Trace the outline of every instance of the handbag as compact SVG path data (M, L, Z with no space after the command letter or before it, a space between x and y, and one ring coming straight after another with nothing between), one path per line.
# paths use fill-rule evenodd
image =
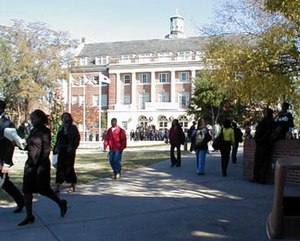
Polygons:
M224 140L223 132L223 128L221 128L221 132L220 133L214 140L212 144L212 146L214 149L215 150L220 150L223 144Z
M52 159L52 166L55 168L57 168L58 154L53 154Z

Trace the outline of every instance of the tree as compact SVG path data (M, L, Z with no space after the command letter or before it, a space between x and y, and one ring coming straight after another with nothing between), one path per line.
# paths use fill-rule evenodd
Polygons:
M297 80L299 64L299 51L293 26L283 18L265 11L260 2L256 1L244 0L242 5L238 5L237 1L233 3L228 3L223 7L222 12L218 11L217 24L200 29L202 32L211 33L211 40L204 50L204 64L207 70L206 77L214 87L217 94L219 89L226 89L226 99L233 107L236 103L246 110L246 115L242 118L255 120L255 110L260 110L264 107L269 106L274 106L276 103L288 100L293 103L298 103L299 96L297 92L298 88ZM234 30L236 34L224 34ZM220 31L215 37L216 31Z
M11 62L12 61L11 56L11 52L7 42L4 40L0 38L0 98L3 98L4 96L5 88L4 90L5 82L10 74Z
M195 80L195 87L190 100L190 104L188 114L194 115L196 119L203 118L207 123L211 123L213 125L219 122L221 116L223 116L222 110L222 106L225 102L226 96L226 90L218 88L211 82L207 78L209 70L207 70L200 73Z
M59 127L62 123L62 121L61 117L64 112L64 107L61 96L59 90L56 90L54 94L53 103L52 102L51 112L49 118L49 125L51 132L51 146L53 147L55 144L57 132Z
M266 0L264 3L267 9L273 12L278 12L282 14L285 18L292 22L299 27L300 27L300 2L297 0Z
M37 106L41 108L48 100L44 97L52 90L56 88L56 80L66 77L67 67L72 54L72 50L76 45L76 41L70 39L68 33L55 31L48 28L45 23L38 22L28 23L21 20L13 20L13 25L10 27L1 26L0 31L0 37L8 43L11 53L11 65L7 72L4 80L5 96L6 100L11 102L20 117L22 111L25 115L25 120L30 111Z

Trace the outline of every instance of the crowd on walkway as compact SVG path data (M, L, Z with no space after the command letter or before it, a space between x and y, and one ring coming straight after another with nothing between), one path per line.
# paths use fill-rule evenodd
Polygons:
M13 213L20 213L25 206L26 210L26 218L17 225L21 226L34 223L35 219L32 209L33 194L38 193L47 197L57 203L60 210L60 216L64 217L67 211L67 201L59 197L60 187L63 182L70 183L70 192L75 192L77 177L74 167L76 152L80 142L80 136L77 128L73 123L72 115L66 112L61 116L62 124L58 129L53 150L53 155L58 162L51 164L56 166L56 190L52 189L50 185L50 175L51 163L49 159L51 149L51 131L47 126L49 117L41 110L35 110L30 115L32 127L27 138L27 147L28 155L24 170L22 194L11 181L8 174L9 167L13 165L14 140L10 140L5 134L5 128L15 128L14 124L5 116L6 103L0 100L0 158L2 187L15 201L17 206ZM170 168L181 168L181 145L185 144L188 139L191 143L190 151L195 152L196 171L197 175L205 175L205 162L208 151L208 143L212 141L215 151L221 152L220 171L225 178L228 174L228 165L231 158L233 165L237 163L237 153L239 144L248 138L254 138L256 143L255 159L253 177L251 181L259 183L265 183L265 178L271 166L271 155L274 142L279 139L286 139L291 138L291 131L294 126L293 117L288 111L289 107L288 103L284 102L281 110L274 118L272 109L266 108L265 116L257 126L255 136L253 137L248 129L243 133L236 123L228 119L224 120L218 128L208 129L207 125L203 119L195 120L186 135L177 119L173 119L170 129L158 131L152 126L148 128L140 127L130 133L130 140L166 140L170 145ZM113 118L110 126L103 137L104 151L109 150L108 155L114 179L120 179L122 171L122 154L127 145L126 131L117 124L117 119ZM217 141L221 142L218 146L213 144Z

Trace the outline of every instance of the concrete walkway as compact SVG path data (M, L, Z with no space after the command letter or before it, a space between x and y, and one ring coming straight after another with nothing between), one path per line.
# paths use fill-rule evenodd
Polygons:
M196 176L195 165L195 159L191 157L183 157L181 168L170 168L170 161L162 161L151 166L124 173L120 181L116 181L109 178L85 185L78 186L75 194L60 193L61 197L68 200L68 212L64 218L60 217L58 208L55 203L44 197L38 197L33 206L36 219L35 223L21 227L16 225L25 218L25 210L19 214L12 214L13 206L0 207L0 215L2 219L0 227L0 234L1 240L10 241L75 241L197 241L218 241L222 240L239 241L267 241L265 230L266 220L272 206L274 186L250 183L242 178L242 153L238 152L238 163L234 165L230 163L227 178L221 175L219 153L212 153L207 156L205 176Z

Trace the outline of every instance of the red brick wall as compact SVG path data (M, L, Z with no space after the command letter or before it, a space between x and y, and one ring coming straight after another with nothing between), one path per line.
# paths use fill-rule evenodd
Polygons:
M294 156L299 157L300 162L300 140L279 140L274 144L272 159L275 164L277 158L282 157ZM243 175L245 179L251 179L253 171L254 163L254 156L256 145L254 139L250 140L246 140L244 143L244 147L243 168ZM300 185L300 170L291 170L293 171L288 171L287 176L286 182L288 183ZM274 182L274 170L269 172L268 182L270 183Z
M110 74L109 77L111 81L108 87L108 109L114 109L114 105L116 104L116 75L114 74Z

